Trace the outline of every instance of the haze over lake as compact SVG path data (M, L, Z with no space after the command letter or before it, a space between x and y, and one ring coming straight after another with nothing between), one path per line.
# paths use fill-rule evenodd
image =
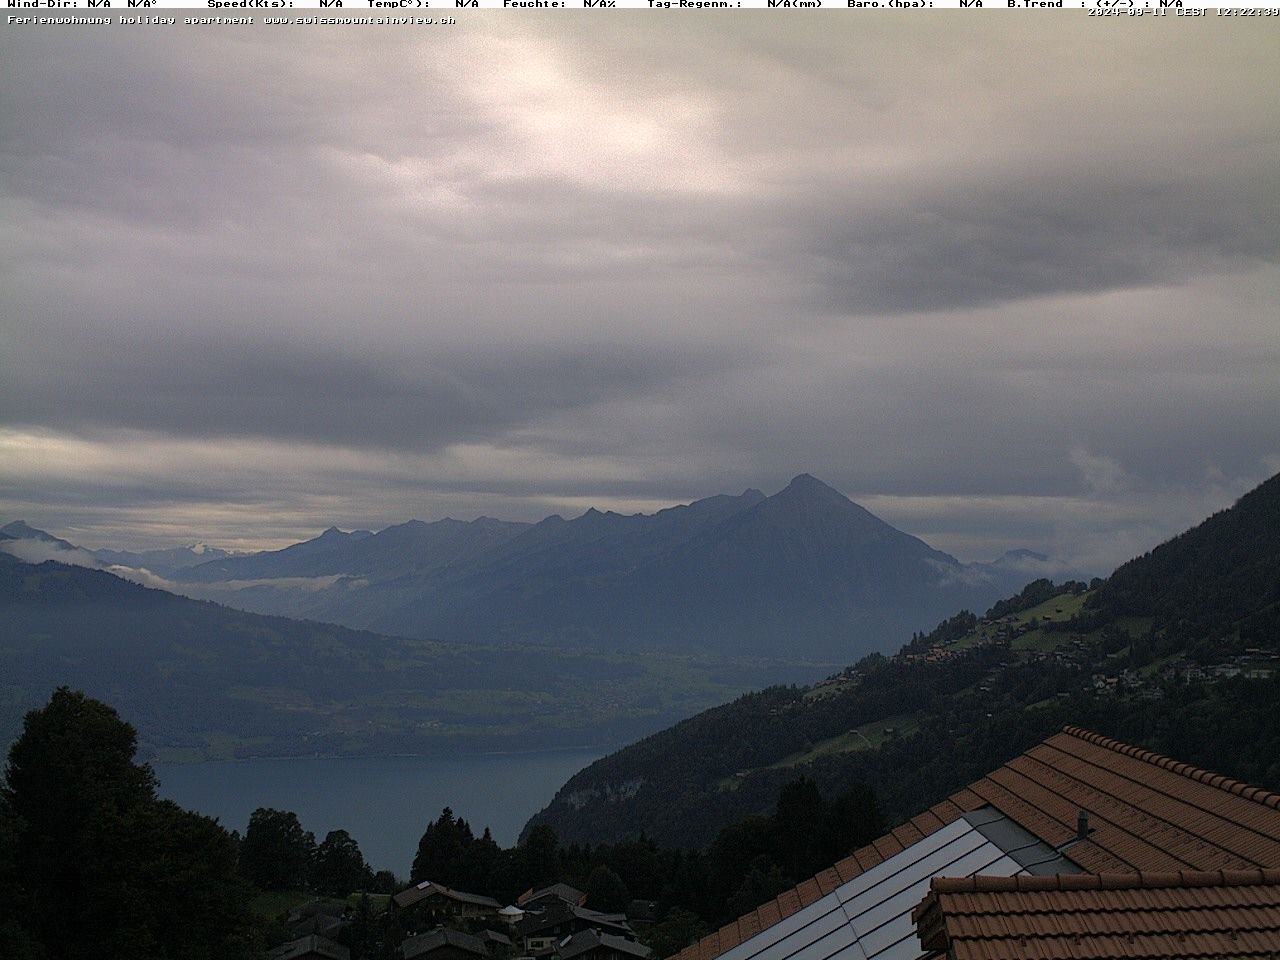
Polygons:
M261 806L293 811L320 842L330 830L346 829L356 840L373 869L390 869L407 880L417 844L427 824L437 818L445 805L467 821L478 836L487 825L501 847L514 844L526 820L549 802L558 788L572 775L603 755L602 751L570 750L549 752L438 757L271 759L179 765L154 764L160 783L159 795L218 820L226 827L244 833L253 810Z

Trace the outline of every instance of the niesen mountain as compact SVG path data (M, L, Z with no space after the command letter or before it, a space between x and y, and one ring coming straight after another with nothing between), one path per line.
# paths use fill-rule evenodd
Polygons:
M993 564L966 564L891 526L810 475L800 475L773 497L751 489L737 496L716 496L644 516L590 511L569 521L555 515L533 525L489 519L405 523L375 533L328 530L318 538L277 551L215 559L171 573L172 590L252 611L321 620L382 633L465 642L517 642L605 651L694 650L723 655L774 656L781 647L797 656L847 658L887 646L962 607L984 607L1027 582L1044 558L1014 553Z
M830 797L869 784L890 823L903 821L1069 724L1084 726L1271 789L1280 788L1280 481L1278 475L1195 528L1118 568L1107 581L1054 583L1039 579L980 615L959 612L889 657L873 654L810 688L775 686L696 716L592 764L569 780L531 824L548 824L564 842L610 843L643 834L661 844L702 847L730 823L772 810L782 786L804 775Z

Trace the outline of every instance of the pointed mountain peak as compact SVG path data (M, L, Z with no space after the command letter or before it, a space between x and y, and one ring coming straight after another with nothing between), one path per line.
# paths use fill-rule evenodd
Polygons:
M0 531L16 539L32 539L46 541L54 541L58 539L44 531L33 527L22 520L16 520L2 527Z
M802 473L791 480L787 487L776 496L790 499L794 498L809 501L849 502L847 497L820 480L807 473Z
M16 520L0 528L1 533L14 540L33 540L53 545L61 549L76 549L74 544L52 535L45 531L33 527L21 520Z

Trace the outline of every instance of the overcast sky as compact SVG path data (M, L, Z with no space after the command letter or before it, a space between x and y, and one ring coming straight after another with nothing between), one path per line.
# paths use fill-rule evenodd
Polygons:
M772 494L800 471L817 475L898 526L968 560L1029 546L1101 571L1196 522L1280 468L1280 21L1171 18L1102 23L1082 15L655 14L643 11L541 15L479 11L437 28L0 28L0 520L20 517L86 546L143 547L198 540L241 549L283 545L333 524L377 528L408 519L569 516L592 506L632 512L753 486Z

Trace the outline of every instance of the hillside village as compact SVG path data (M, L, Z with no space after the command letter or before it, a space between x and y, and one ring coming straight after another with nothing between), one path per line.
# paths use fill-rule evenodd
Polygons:
M1120 958L1271 958L1280 936L1280 795L1078 727L1069 726L811 876L702 936L677 953L676 960L754 960L809 955L870 960L1018 960L1035 957L1089 960ZM347 947L358 919L346 902L309 904L289 916L290 939L271 953L271 960L350 960L355 956L411 960L651 960L659 955L639 939L670 906L633 899L621 913L590 910L587 894L561 881L527 891L506 907L496 899L424 880L394 893L386 903L385 936L376 949L355 953Z
M586 908L587 894L561 882L526 892L506 907L493 898L452 888L430 881L421 881L394 894L388 901L387 942L383 944L384 952L403 960L652 960L654 951L637 941L636 927L653 923L654 903L632 900L624 913L607 913ZM351 906L344 901L312 903L291 912L286 925L292 938L271 952L271 960L350 960L350 949L338 940L347 939L354 920Z
M1001 657L975 689L985 693L997 687L1008 669L1031 664L1060 667L1080 674L1083 683L1097 693L1125 698L1159 699L1171 683L1212 683L1233 678L1268 679L1280 673L1280 650L1254 647L1201 664L1180 653L1134 667L1126 665L1134 658L1133 648L1140 632L1150 630L1151 620L1132 619L1121 634L1092 629L1084 606L1091 592L1083 583L1070 581L1057 587L1049 581L1037 581L1024 589L1023 609L1011 611L1006 601L981 618L960 614L928 635L920 636L886 660L901 665L934 665L956 663L977 651L1000 651ZM853 665L839 674L814 683L813 689L818 696L857 689L866 677L865 670ZM972 620L972 627L956 637L953 624Z

